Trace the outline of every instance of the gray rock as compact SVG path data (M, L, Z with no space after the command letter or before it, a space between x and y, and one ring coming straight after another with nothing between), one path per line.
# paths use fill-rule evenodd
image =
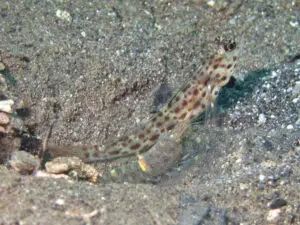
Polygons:
M38 169L38 168L40 164L40 160L36 157L24 151L16 151L12 153L11 158L9 162L10 166L20 173L21 174L31 174Z

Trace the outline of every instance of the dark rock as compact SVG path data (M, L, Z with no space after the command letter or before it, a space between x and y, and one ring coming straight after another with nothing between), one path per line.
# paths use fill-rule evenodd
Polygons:
M275 199L272 203L269 204L269 208L274 209L280 208L286 205L287 205L287 201L283 199L277 198L279 199Z

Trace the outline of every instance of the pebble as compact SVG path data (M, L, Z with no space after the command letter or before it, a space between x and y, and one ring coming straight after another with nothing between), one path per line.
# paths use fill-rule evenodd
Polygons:
M297 27L299 25L298 21L294 20L292 20L288 23L293 27Z
M72 20L72 18L69 12L58 9L56 12L56 15L57 17L70 23Z
M47 172L57 174L66 173L73 169L81 168L80 167L82 160L77 157L58 157L53 160L45 164L46 170Z
M267 216L267 221L271 221L277 218L280 214L281 210L279 209L272 209L274 210L270 210Z
M286 128L289 130L293 129L293 125L290 124L290 126L289 124Z
M266 183L266 176L261 174L260 176L259 174L259 179L260 183Z
M0 133L6 133L6 131L4 127L2 126L0 126Z
M40 163L39 159L32 155L24 151L16 151L12 153L11 158L9 162L10 166L21 174L31 174L37 170L40 164Z
M57 205L64 205L65 203L64 199L60 199L60 198L56 200L55 203Z
M99 175L97 170L92 166L83 162L80 158L76 157L58 157L53 160L45 164L46 169L48 173L57 174L64 174L68 173L70 177L70 175L74 178L79 178L85 180L87 180L92 183L97 183Z
M269 204L268 205L269 208L273 209L277 209L282 207L286 205L287 205L287 201L283 199L278 198L276 199Z
M6 70L4 69L6 68L3 62L0 62L0 71Z
M263 114L259 114L258 123L258 125L261 125L265 123L266 121L266 116Z
M8 124L10 120L7 114L3 112L0 112L0 125L7 125Z
M12 113L12 107L11 107L14 103L14 101L12 100L4 100L0 101L0 111L8 113Z

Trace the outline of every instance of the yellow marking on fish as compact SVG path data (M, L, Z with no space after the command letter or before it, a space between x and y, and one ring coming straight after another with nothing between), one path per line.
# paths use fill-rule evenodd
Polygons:
M146 162L142 156L138 156L138 163L140 167L143 172L148 172L149 170L149 168Z

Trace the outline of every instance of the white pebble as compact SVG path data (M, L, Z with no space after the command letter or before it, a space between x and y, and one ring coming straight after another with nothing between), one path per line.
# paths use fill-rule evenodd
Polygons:
M265 183L266 181L266 176L261 174L260 176L259 174L259 179L260 183Z
M57 199L55 202L56 205L64 205L65 203L64 199Z
M280 209L272 209L274 210L270 210L267 216L267 221L271 221L275 219L277 217L278 217L281 211Z
M292 27L297 27L299 25L298 21L294 20L292 20L289 22Z
M290 124L290 126L289 124L286 128L289 130L293 129L293 125Z
M216 2L213 0L208 0L207 2L207 6L208 5L212 7L214 6Z
M264 124L266 121L266 116L263 114L259 114L258 123L260 125Z
M56 16L61 19L66 21L71 22L72 20L72 18L69 12L65 11L63 11L59 9L59 10L56 11Z
M12 100L2 100L4 101L0 101L0 111L2 111L8 113L12 113L12 109L11 107L14 103L14 101Z
M273 78L277 77L277 73L274 71L272 71L271 74L271 78Z

